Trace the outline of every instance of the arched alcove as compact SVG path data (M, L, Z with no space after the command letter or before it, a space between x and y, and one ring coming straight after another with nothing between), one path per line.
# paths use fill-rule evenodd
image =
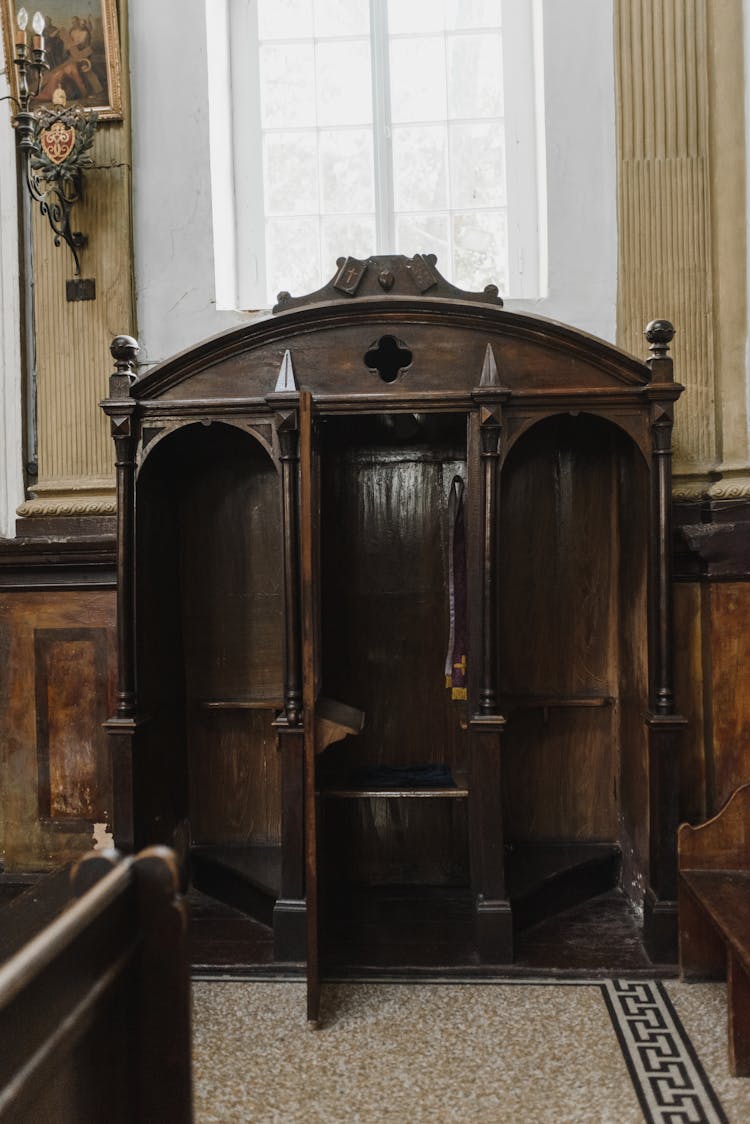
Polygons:
M648 800L647 743L641 718L648 702L647 557L649 526L649 477L646 462L634 442L610 420L579 412L548 417L529 428L514 445L502 467L499 565L500 614L499 679L502 704L506 715L504 801L507 834L514 846L537 848L575 845L580 859L588 849L603 865L602 888L620 878L620 852L624 886L639 905L642 899L647 849L645 809ZM614 859L603 847L612 846Z
M148 717L149 745L143 755L140 812L136 829L145 839L168 838L178 824L187 823L193 847L195 873L200 870L201 846L231 850L237 865L249 867L260 857L276 869L281 838L281 799L278 755L272 722L283 696L282 549L280 526L281 496L277 467L259 442L238 427L215 422L187 425L160 439L145 459L136 483L136 610L137 616L136 659L139 694Z

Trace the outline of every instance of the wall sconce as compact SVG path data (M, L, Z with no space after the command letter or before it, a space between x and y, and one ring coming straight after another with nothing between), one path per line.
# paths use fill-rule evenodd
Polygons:
M93 143L98 114L67 106L65 92L59 87L53 94L52 107L33 110L29 107L42 88L44 72L49 69L44 42L45 18L37 11L32 20L33 37L30 50L27 33L29 15L23 6L17 13L14 64L18 69L18 109L13 119L28 190L50 222L56 247L64 240L73 254L76 278L80 275L79 253L86 243L86 235L71 229L71 209L81 197L83 185L83 170L94 165L88 152Z

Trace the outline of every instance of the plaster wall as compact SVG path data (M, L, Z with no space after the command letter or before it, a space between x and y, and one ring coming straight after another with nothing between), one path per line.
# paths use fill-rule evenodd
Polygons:
M209 130L209 76L206 43L205 0L184 0L176 26L172 6L130 0L131 75L133 111L134 253L141 361L155 363L205 337L249 319L248 313L216 310ZM510 301L507 306L563 320L613 341L615 334L617 248L616 225L616 153L612 0L543 0L543 43L549 249L548 294L536 300ZM210 0L212 19L225 9L226 0Z
M22 464L22 444L21 335L19 277L19 255L15 147L15 137L9 125L9 102L0 100L0 537L13 537L16 509L23 499ZM0 70L0 99L6 98L9 92L5 70Z

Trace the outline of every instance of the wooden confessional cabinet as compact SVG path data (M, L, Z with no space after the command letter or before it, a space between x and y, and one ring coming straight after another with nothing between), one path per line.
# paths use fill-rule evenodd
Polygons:
M660 960L673 958L679 718L673 705L670 588L670 444L674 402L680 393L667 352L674 331L662 320L649 326L651 357L646 364L570 327L504 311L494 286L477 295L457 291L438 274L433 256L344 259L329 286L305 299L282 294L273 315L199 345L135 378L136 342L120 336L112 345L117 367L105 404L117 450L119 702L110 727L114 764L116 844L125 849L159 841L178 845L194 883L272 926L280 960L307 960L314 994L318 959L332 953L354 906L397 886L403 899L434 909L442 887L464 887L474 915L474 953L480 963L510 964L515 929L575 897L578 870L587 893L616 880L644 908L647 945Z

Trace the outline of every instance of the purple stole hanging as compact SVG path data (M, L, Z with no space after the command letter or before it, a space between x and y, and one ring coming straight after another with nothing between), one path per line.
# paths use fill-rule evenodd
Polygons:
M465 483L460 476L454 476L451 486L448 505L448 582L449 604L449 637L445 663L445 686L451 690L452 700L463 700L467 699L466 676L466 597L467 583L466 560Z

